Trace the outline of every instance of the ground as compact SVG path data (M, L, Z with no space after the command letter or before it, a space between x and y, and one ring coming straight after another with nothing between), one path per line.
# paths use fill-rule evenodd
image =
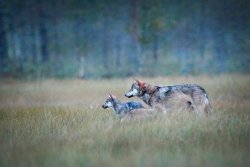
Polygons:
M112 93L123 101L133 100L141 101L137 98L128 99L123 96L133 82L133 78L105 80L59 80L49 79L41 81L28 81L8 79L0 79L0 166L91 166L200 166L250 166L250 75L235 75L180 77L139 78L153 84L162 85L168 85L184 83L196 83L201 85L207 90L214 113L206 117L197 117L194 113L178 112L147 119L143 121L126 123L120 123L111 110L105 110L100 107L105 100L108 93Z

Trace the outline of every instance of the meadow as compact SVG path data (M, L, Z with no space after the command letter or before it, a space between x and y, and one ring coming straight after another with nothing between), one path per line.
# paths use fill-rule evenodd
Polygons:
M146 166L202 166L206 167L215 166L250 166L250 75L234 74L231 75L185 77L171 77L139 78L153 84L160 85L168 85L184 83L196 83L201 85L207 90L213 109L213 113L206 117L198 117L194 113L180 112L175 112L166 115L162 115L144 120L125 123L120 123L111 110L105 110L100 107L106 99L108 93L112 93L123 101L141 101L137 98L127 99L123 94L130 89L133 78L102 80L62 80L50 79L38 81L30 81L7 79L0 79L0 166L61 166Z

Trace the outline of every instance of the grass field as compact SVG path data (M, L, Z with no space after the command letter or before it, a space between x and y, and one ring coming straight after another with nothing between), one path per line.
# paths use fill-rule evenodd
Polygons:
M174 113L138 122L120 123L111 110L102 110L101 105L105 100L108 92L112 93L124 101L128 101L123 95L129 89L133 79L98 80L94 81L73 80L20 81L8 79L0 81L0 166L61 166L146 166L203 166L207 167L218 166L250 166L250 75L225 75L221 76L176 77L164 78L160 77L154 78L141 78L144 80L156 85L167 85L183 83L197 83L203 86L207 91L214 111L212 115L205 118L198 117L194 114L182 112ZM140 101L136 97L130 100Z

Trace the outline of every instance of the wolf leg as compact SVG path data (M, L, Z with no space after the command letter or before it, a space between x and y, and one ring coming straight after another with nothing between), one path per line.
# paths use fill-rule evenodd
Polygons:
M121 123L128 122L131 120L132 116L132 114L131 113L127 113L124 117L120 119L120 121Z
M167 111L163 104L159 103L157 104L156 104L152 107L158 112L160 112L164 114L167 114Z

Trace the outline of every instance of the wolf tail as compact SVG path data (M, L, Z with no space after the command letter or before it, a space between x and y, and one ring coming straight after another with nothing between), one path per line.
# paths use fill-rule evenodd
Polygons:
M212 108L208 98L207 94L205 94L205 112L208 113L212 113Z

